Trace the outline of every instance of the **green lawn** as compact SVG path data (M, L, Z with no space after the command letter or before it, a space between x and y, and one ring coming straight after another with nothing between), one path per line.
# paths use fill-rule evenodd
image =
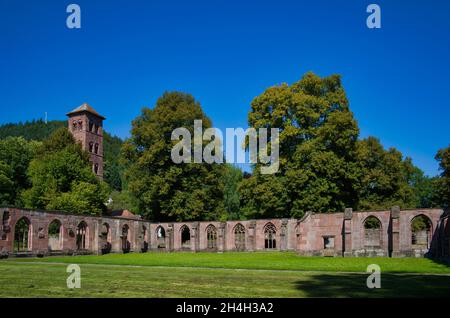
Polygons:
M176 253L141 253L119 254L110 254L99 256L51 257L39 259L9 259L15 261L27 262L31 261L84 264L123 265L154 266L187 267L223 268L232 269L253 269L286 270L345 272L365 272L368 264L378 264L381 268L382 272L399 273L450 273L450 267L424 258L389 258L385 257L375 258L301 257L291 252L278 252L230 253L200 253L178 252Z
M430 297L435 296L450 297L450 268L426 259L348 258L299 257L292 253L226 253L222 254L202 253L147 253L145 254L122 254L99 256L60 257L37 259L12 259L0 261L0 297ZM81 264L81 289L67 289L66 284L66 265L60 263ZM381 282L381 289L371 290L366 287L366 266L373 263L380 265L382 271ZM426 272L442 275L426 275Z

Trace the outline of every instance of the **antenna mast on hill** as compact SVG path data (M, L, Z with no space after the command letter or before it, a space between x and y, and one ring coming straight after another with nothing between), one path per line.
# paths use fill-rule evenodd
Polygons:
M47 124L47 112L45 112L45 124Z

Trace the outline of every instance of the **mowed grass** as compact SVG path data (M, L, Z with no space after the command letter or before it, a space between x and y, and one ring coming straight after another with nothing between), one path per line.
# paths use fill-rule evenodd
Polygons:
M67 274L65 264L45 264L0 262L0 297L31 297L35 298L52 297L176 297L184 298L195 297L221 297L226 298L253 297L275 298L282 297L374 297L380 298L393 297L448 297L450 290L450 276L406 274L382 274L381 289L367 289L366 284L367 275L351 273L309 272L283 271L239 270L192 268L168 268L81 264L81 289L69 289L66 285Z
M187 298L194 297L262 297L266 298L295 297L450 297L450 268L427 259L351 258L300 257L292 253L275 253L175 253L115 254L100 256L58 257L0 260L0 297L173 297ZM81 269L81 289L68 289L66 283L67 277L66 264L79 264ZM378 264L382 269L380 289L369 289L366 285L367 274L366 270L367 264ZM430 275L424 273L435 273Z
M24 259L10 259L9 261L19 261L24 262L37 261L41 262L113 265L157 266L180 267L191 267L237 269L293 270L298 271L356 272L365 272L369 264L376 264L380 266L383 273L433 273L450 274L450 267L425 258L393 258L381 257L377 258L303 257L291 252L246 252L234 253L230 252L224 253L191 253L187 252L167 253L151 253L114 254L82 256L50 257L39 259L28 258Z

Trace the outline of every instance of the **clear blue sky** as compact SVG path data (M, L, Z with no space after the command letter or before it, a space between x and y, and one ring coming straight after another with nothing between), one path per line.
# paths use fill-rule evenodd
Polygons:
M166 90L179 90L191 93L198 99L216 127L246 127L250 101L270 86L284 82L293 83L310 70L322 76L337 73L342 75L352 110L359 123L362 138L374 134L386 147L394 146L408 156L430 176L439 173L433 156L438 149L450 144L450 104L448 95L450 88L450 1L316 0L312 1L252 0L109 1L87 0L55 1L0 0L0 123L21 121L43 117L47 111L50 119L64 119L66 112L86 101L107 118L105 130L122 137L128 136L131 123L143 106L153 106L157 98ZM380 4L382 11L382 28L374 31L366 27L366 6L371 3ZM77 2L81 8L82 27L79 31L66 28L66 5Z

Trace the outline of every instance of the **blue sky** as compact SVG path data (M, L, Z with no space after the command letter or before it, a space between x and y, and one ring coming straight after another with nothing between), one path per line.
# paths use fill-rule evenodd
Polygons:
M122 137L128 136L131 123L143 106L153 106L157 98L166 90L179 90L191 93L198 99L216 127L246 127L250 101L269 87L283 82L294 83L308 70L323 76L341 73L350 104L361 130L361 137L373 135L379 138L385 147L394 146L408 156L429 175L438 174L438 166L433 157L438 150L450 144L450 102L448 96L450 88L450 1L317 0L313 1L259 0L158 1L42 0L38 1L0 0L0 123L23 121L43 117L46 111L50 119L64 119L66 112L86 101L107 118L105 130ZM366 28L366 6L371 3L379 4L382 11L382 29ZM66 6L75 2L81 6L81 30L66 28Z

